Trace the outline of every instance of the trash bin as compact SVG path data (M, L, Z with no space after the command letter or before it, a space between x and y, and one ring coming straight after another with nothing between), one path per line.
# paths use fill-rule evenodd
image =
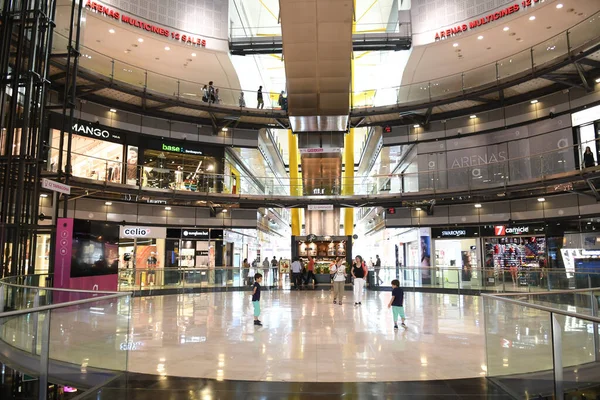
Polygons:
M368 271L367 278L367 285L370 287L374 287L375 285L375 275L374 271Z

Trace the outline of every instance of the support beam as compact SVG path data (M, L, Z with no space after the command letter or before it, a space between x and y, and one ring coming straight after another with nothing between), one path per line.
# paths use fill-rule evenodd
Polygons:
M354 128L351 128L345 137L344 150L344 157L345 169L343 175L344 176L342 190L342 195L353 195L354 193ZM344 227L345 235L353 236L354 230L353 232L354 225L354 208L344 208Z
M298 147L297 136L290 130L288 130L289 161L290 191L291 196L302 196L301 184L302 186L301 179L299 178L298 167L298 162L299 158L298 153ZM296 208L291 208L291 220L292 236L298 236L301 234L300 209Z
M576 69L583 86L588 93L592 91L592 89L589 83L585 72L583 68L579 63L575 62L573 63Z

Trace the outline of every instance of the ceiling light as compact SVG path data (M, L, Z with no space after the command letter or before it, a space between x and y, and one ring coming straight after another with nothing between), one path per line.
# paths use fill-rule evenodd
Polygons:
M166 207L165 208L166 211L170 211L171 209L172 208L168 206Z
M109 28L109 33L114 34L115 32L115 30L111 28L110 30Z
M112 205L112 202L108 201L104 203L106 204L104 205L108 206Z
M597 83L600 83L600 78L598 78L594 81Z
M221 212L226 213L229 211L227 209L222 209L224 210Z
M416 207L415 209L416 211L420 211L423 210L419 207Z
M115 113L118 111L116 109L112 109L111 107L110 111L111 113Z
M227 127L223 127L222 130L223 132L227 132L228 130L228 128Z
M414 126L413 124L413 128L419 128L420 125L419 124L415 124Z
M556 8L559 9L563 8L563 4L561 3L560 3L556 5Z
M453 46L453 47L457 47L460 45L458 43L454 43Z
M481 34L479 37L478 35L478 38L476 39L481 40L484 38Z
M39 197L46 198L48 197L48 194L43 193L39 195L41 196Z
M170 49L169 45L168 47L167 45L165 48L166 51L169 51Z
M529 20L532 21L536 19L536 17L532 15L532 16L529 17Z
M144 39L142 38L138 38L138 42L140 43L144 42Z
M545 202L545 198L541 197L536 200L539 202Z
M534 104L538 103L538 100L536 99L532 100L530 100L532 101L529 103Z
M510 28L507 26L503 28L503 31L506 31L504 32L509 31Z
M470 115L470 117L468 118L473 119L477 118L477 116L475 115Z
M473 207L477 208L481 208L483 206L479 203L477 203L473 205L475 206Z
M191 55L192 57L196 57L196 53L192 53Z

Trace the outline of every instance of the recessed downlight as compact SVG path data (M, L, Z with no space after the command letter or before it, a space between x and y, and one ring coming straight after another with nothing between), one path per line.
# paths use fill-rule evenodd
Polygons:
M563 4L561 3L560 3L556 5L556 8L559 9L563 8Z
M142 38L138 38L138 42L141 43L145 42L144 41L144 39Z
M533 15L529 17L529 20L532 21L536 19L537 18Z
M418 128L421 126L419 124L415 124L414 123L413 128Z
M477 118L477 116L475 115L470 115L470 117L468 118L473 119Z
M166 207L165 208L166 211L170 211L171 209L172 208L168 206Z
M532 101L529 103L534 104L538 103L538 100L536 99L532 100L530 100Z
M192 53L191 55L192 57L196 57L196 53Z
M477 203L473 205L475 206L473 207L477 208L481 208L483 206L479 203Z
M115 30L111 28L110 30L109 28L109 33L114 34L115 32Z
M169 45L168 47L167 45L164 49L167 51L171 50L170 49Z
M509 31L510 28L507 26L503 28L503 31L506 31L504 32Z
M481 40L485 37L483 35L479 35L481 36L477 36L479 37L476 39Z
M416 211L420 211L423 210L419 207L416 207L415 209Z
M546 199L542 197L541 197L536 200L539 202L545 202Z
M115 113L118 111L115 109L111 108L110 111L111 113Z
M454 43L453 46L453 47L457 47L460 45L458 43Z
M108 201L106 201L105 204L107 206L111 206L112 204L112 202Z

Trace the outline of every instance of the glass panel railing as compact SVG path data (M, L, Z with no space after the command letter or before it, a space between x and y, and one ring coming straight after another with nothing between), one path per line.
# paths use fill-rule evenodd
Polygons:
M532 47L500 60L458 74L406 85L358 90L352 94L352 108L359 109L395 105L419 104L435 100L448 99L518 77L526 72L534 73L536 69L550 66L566 59L571 55L588 49L600 40L600 13L596 13L568 30ZM82 45L80 50L83 55L91 55L91 59L81 58L81 68L86 69L122 82L141 88L147 87L152 92L183 99L192 102L214 104L220 106L259 109L257 89L215 87L214 94L207 99L201 89L209 82L179 80L120 61L108 55L102 55ZM280 26L255 28L241 27L232 27L230 35L234 39L268 40L272 36L281 34ZM365 40L371 35L398 35L405 31L409 33L409 25L403 25L376 24L363 26ZM280 92L263 92L262 109L287 110L285 102L279 102ZM55 32L54 53L66 54L67 40L63 35ZM65 62L60 57L58 62ZM241 101L241 93L245 94Z

